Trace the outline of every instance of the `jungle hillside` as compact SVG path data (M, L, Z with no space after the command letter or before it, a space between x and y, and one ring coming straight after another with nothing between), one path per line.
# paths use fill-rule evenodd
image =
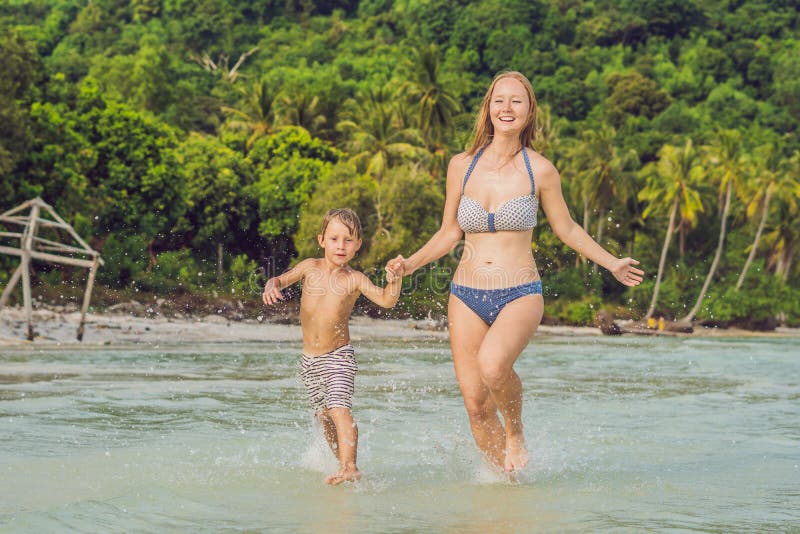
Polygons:
M539 107L536 148L556 164L573 218L613 254L636 257L647 274L644 284L630 290L559 242L542 214L531 245L545 286L545 321L589 325L601 309L623 318L664 317L671 320L766 329L800 325L800 137L800 2L796 0L326 0L0 0L0 213L40 196L103 257L93 301L95 308L133 300L146 308L190 312L198 303L251 316L271 313L259 303L263 281L303 258L320 254L315 240L323 214L332 207L351 207L359 213L365 226L364 244L353 264L381 284L387 259L416 250L438 229L444 198L444 175L449 159L469 144L476 110L495 73L518 69L532 81ZM447 284L458 258L458 250L406 280L401 301L391 316L440 317L446 313ZM81 296L87 275L84 269L33 263L35 301L71 305ZM1 255L0 285L7 286L20 258ZM378 314L369 305L359 304L361 313Z

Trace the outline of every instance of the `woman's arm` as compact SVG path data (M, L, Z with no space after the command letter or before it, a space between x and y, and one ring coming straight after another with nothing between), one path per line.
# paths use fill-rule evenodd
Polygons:
M560 175L553 165L546 159L540 156L536 160L536 185L539 191L540 203L546 214L547 219L551 227L558 238L575 251L608 270L624 285L633 286L638 285L642 280L643 271L633 266L640 263L632 258L617 258L611 254L589 236L585 230L572 219L563 196Z
M285 299L281 291L282 290L305 277L306 271L313 265L314 260L310 258L302 261L293 268L288 270L280 275L269 279L265 285L262 295L262 301L268 305L274 304Z
M387 269L400 276L407 275L450 252L463 237L463 232L457 223L457 211L460 200L463 177L469 162L468 156L462 153L451 158L448 168L447 175L445 204L440 228L420 249L408 258L399 256L387 264ZM402 266L397 264L402 261Z

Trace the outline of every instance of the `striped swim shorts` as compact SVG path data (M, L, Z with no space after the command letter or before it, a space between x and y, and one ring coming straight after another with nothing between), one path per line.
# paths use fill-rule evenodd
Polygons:
M311 356L303 355L301 365L301 378L307 390L311 407L316 412L335 407L352 408L352 399L354 392L355 375L358 368L353 347L350 343L329 353L318 356Z

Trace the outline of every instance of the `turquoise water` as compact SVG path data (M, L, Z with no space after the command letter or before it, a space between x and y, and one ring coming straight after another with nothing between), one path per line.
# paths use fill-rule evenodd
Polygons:
M797 338L720 339L536 337L516 365L525 387L525 424L533 465L514 483L503 481L483 465L474 447L454 378L447 344L440 341L386 341L357 344L360 365L354 411L360 430L359 465L366 477L360 484L331 488L321 482L336 466L310 420L297 374L299 343L227 344L124 349L3 350L0 362L0 530L12 532L85 531L455 532L612 531L795 531L800 529L800 355Z

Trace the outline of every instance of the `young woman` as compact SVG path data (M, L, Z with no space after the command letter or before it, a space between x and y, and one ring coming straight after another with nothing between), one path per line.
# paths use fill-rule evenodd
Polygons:
M525 467L530 459L523 434L522 413L522 385L513 365L539 325L543 312L542 285L531 248L532 232L537 222L537 210L541 205L554 232L565 244L608 270L624 285L635 286L642 281L643 271L635 267L639 262L630 258L616 258L601 247L571 218L562 194L559 174L550 161L532 149L535 132L536 101L530 81L519 72L503 72L495 77L484 98L476 120L474 140L469 150L452 158L447 171L446 198L441 227L424 246L408 258L400 256L387 263L387 270L396 275L406 275L450 252L465 234L464 252L452 281L448 309L449 332L455 371L468 415L472 432L478 447L493 464L509 472Z

